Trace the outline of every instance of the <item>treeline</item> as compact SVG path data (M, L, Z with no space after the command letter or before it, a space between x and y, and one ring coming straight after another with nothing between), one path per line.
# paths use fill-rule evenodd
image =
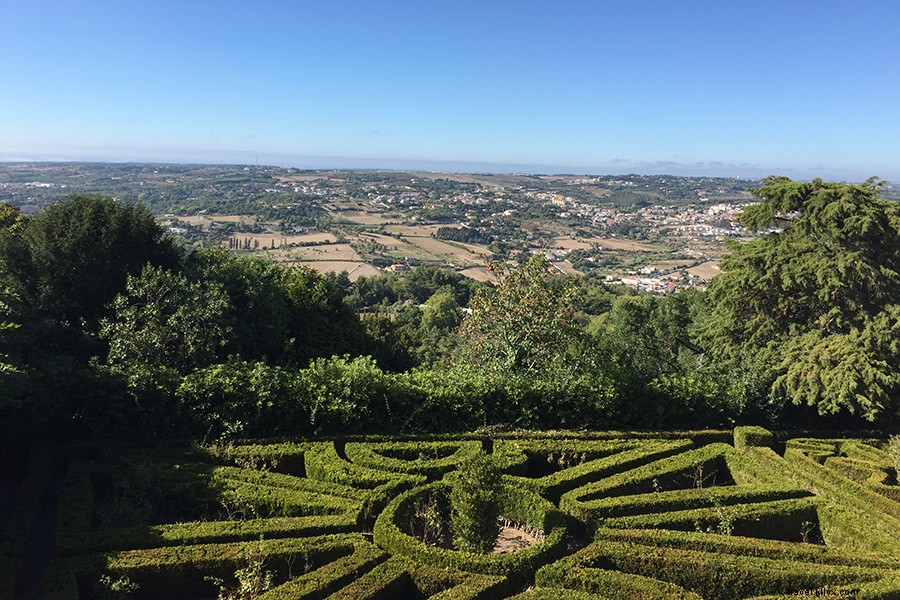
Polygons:
M146 208L101 197L70 196L27 218L7 204L0 209L0 415L5 439L61 441L82 438L216 438L472 430L485 427L558 428L695 428L759 422L774 427L892 427L900 413L900 215L897 204L878 199L876 182L859 186L771 179L755 192L761 202L744 213L745 225L761 229L777 223L782 231L734 248L708 292L687 291L661 298L610 288L598 280L555 275L541 256L510 272L496 266L500 285L477 284L449 270L422 267L405 274L349 281L345 275L325 275L220 249L188 250L164 235Z

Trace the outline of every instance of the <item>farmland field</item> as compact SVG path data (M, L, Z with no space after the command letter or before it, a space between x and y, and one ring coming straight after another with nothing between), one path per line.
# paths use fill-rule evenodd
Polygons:
M131 589L136 597L214 599L240 585L255 585L258 599L327 598L672 598L711 599L782 598L828 588L860 598L895 598L900 589L900 491L882 440L841 438L782 438L756 426L733 430L657 434L605 432L449 436L424 442L400 438L306 441L144 450L74 447L62 457L34 455L11 518L9 537L16 540L40 516L27 500L52 485L59 495L51 564L39 585L41 599L87 599L108 596L111 589ZM501 514L504 520L494 553L462 552L421 529L422 507L433 506L433 518L442 519L457 464L487 449L502 472ZM13 597L34 575L16 578L26 564L24 551L7 544L0 574L0 597ZM45 465L63 460L69 464L59 475ZM268 573L264 583L248 578L253 569Z

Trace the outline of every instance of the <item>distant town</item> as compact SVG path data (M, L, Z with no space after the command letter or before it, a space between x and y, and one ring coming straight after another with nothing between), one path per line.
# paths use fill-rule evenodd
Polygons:
M513 269L533 253L545 254L559 273L591 275L612 282L660 294L687 287L703 287L716 273L728 240L748 240L761 233L744 230L735 219L741 209L754 201L748 191L759 182L741 179L633 175L599 176L360 171L308 171L278 167L89 163L0 163L0 198L29 212L70 193L100 194L147 205L171 233L197 246L219 245L285 262L304 264L320 272L346 273L350 280L427 265L450 268L478 281L492 281L491 264L502 263ZM886 187L887 195L896 195L896 188Z

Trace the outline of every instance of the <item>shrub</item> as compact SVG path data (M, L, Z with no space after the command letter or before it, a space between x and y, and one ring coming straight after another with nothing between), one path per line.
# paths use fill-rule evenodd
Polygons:
M763 427L755 426L740 426L735 428L734 433L734 445L735 449L742 451L750 447L760 446L765 447L771 447L773 443L773 433Z
M462 463L452 479L450 495L451 519L450 524L454 543L457 549L465 551L486 553L492 550L500 530L498 519L500 514L502 486L501 471L490 456L481 452L467 457Z
M888 445L888 453L895 469L898 474L898 479L900 479L900 434L890 437Z

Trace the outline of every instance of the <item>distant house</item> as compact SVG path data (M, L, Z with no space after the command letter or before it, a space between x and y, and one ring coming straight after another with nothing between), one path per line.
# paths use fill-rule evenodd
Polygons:
M410 270L409 265L401 264L393 264L384 268L384 271L393 272L406 272Z

